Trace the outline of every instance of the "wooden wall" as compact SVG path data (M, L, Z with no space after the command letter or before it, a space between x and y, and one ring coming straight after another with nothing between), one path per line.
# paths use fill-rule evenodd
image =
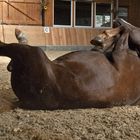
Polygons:
M47 0L47 9L45 13L46 17L45 15L45 24L48 26L53 26L53 17L54 19L53 14L53 0ZM94 0L95 2L102 3L110 3L114 0ZM74 0L72 4L74 5ZM74 10L73 8L73 12L74 14Z
M44 33L44 28L40 26L25 26L7 25L1 25L0 28L0 39L5 42L8 43L17 42L16 38L15 37L15 28L18 28L23 31L26 35L29 41L30 46L31 45L40 46L45 46L49 45L58 46L58 45L65 46L74 45L78 46L80 45L84 46L91 45L90 42L91 39L102 31L104 29L96 30L98 29L80 28L59 28L51 27L49 28L50 32L48 33Z
M48 26L52 26L53 24L53 0L48 0L47 6L47 10L45 12L45 24Z
M30 24L35 25L33 24L37 25L41 25L41 11L40 0L0 0L0 19L2 23L7 24L22 24L26 25Z
M128 21L136 26L140 27L140 18L138 18L140 13L140 0L119 0L119 5L121 6L128 7ZM53 26L53 9L52 11L53 7L53 0L48 0L48 4L46 5L48 5L48 9L46 11L46 20L45 22L47 26ZM95 2L102 3L107 3L112 1L114 0L95 0Z
M128 21L132 24L136 26L140 27L140 17L139 19L140 11L140 0L119 0L119 5L121 6L128 7Z
M140 0L128 0L130 1L129 4L130 2L129 9L129 21L134 25L140 27Z
M2 22L6 24L14 24L31 25L40 25L42 24L41 13L41 9L40 0L0 0L0 23ZM140 12L140 0L119 0L119 5L122 6L127 6L129 9L129 16L128 18L129 22L135 25L140 27L140 20L139 16ZM47 0L47 9L45 13L45 22L46 26L53 26L53 0ZM112 0L94 0L97 2L110 2L114 0Z
M90 45L90 41L93 37L101 32L101 30L84 28L52 28L52 26L50 29L50 33L45 34L46 42L46 44L61 45L83 45L87 46L85 45Z
M47 7L45 20L46 26L49 26L50 33L44 33L44 28L40 26L29 26L32 25L41 25L41 11L40 0L0 0L0 23L10 24L8 25L1 25L0 28L0 40L4 41L5 42L17 42L14 33L15 27L17 27L27 34L29 40L29 44L37 46L37 45L41 46L50 45L60 45L64 46L75 45L81 45L83 46L90 45L90 40L96 35L102 31L104 29L84 28L67 28L63 27L59 28L53 27L53 0L47 0ZM140 27L140 20L139 16L140 12L140 0L119 0L119 5L122 6L127 6L129 9L129 16L128 18L129 22L135 25ZM108 2L111 0L95 0L98 2ZM11 24L18 24L16 25L9 25ZM30 25L28 26L22 26L23 25Z

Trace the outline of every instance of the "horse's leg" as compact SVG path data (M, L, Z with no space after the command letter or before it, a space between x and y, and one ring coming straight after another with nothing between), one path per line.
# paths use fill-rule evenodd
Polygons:
M13 63L12 59L7 66L7 70L10 72L12 72L13 66L12 68Z
M16 28L15 31L15 35L17 39L20 44L28 44L28 40L25 34L20 30Z
M138 28L133 25L129 23L123 19L119 18L117 18L114 22L114 27L123 26L127 29L132 30L136 28Z
M20 30L16 28L15 31L15 35L20 45L21 44L28 44L28 41L24 33ZM12 72L12 71L13 67L12 69L13 61L12 59L7 66L7 70L10 72Z

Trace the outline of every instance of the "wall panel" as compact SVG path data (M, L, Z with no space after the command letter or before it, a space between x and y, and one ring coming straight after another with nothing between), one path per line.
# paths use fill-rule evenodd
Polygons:
M10 24L22 24L26 25L29 24L34 25L32 24L37 25L41 25L41 9L40 2L37 0L38 1L28 0L2 0L4 1L0 1L0 4L3 5L3 8L0 8L4 10L0 13L3 13L2 15L0 14L0 17L3 21L3 23ZM3 18L3 19L1 18L2 16Z
M50 32L48 33L44 33L44 28L40 26L27 26L9 25L1 25L0 31L1 37L0 35L0 39L6 42L6 43L10 43L17 42L15 35L15 28L17 28L23 31L26 35L29 41L30 46L31 45L38 46L48 46L48 45L53 47L54 46L73 46L71 45L77 46L81 45L84 46L91 45L90 42L91 39L102 31L104 29L100 30L95 29L79 28L58 28L50 27Z
M46 41L46 45L81 45L85 46L87 45L91 45L90 42L91 39L102 31L104 29L96 29L80 28L56 28L50 27L50 33L46 33L45 35Z
M48 0L47 3L47 8L45 14L45 24L48 26L52 26L53 24L53 0Z
M140 0L132 0L130 1L129 12L129 21L134 25L140 27L140 17L139 19L140 13Z

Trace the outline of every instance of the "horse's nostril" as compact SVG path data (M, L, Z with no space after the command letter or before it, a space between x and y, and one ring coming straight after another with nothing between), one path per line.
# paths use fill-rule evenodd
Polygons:
M99 43L102 43L104 41L99 37L95 37L95 39L94 40Z
M90 43L94 45L100 45L104 42L103 41L100 37L96 37L92 40L91 41Z

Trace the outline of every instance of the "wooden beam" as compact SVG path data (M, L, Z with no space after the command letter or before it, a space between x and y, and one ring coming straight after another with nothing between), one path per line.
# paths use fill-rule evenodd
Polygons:
M118 10L119 4L119 0L114 0L114 19L117 18L118 18Z

